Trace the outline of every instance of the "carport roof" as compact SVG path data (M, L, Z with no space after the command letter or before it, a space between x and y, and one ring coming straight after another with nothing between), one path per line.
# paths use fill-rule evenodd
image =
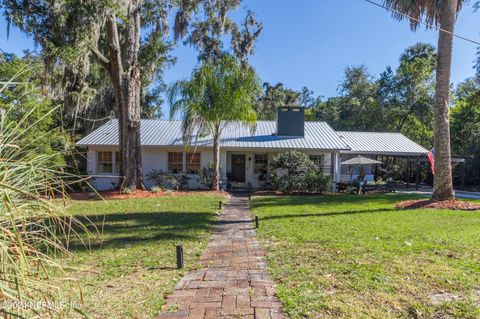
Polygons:
M351 148L345 153L366 154L386 155L393 156L413 156L426 155L429 151L400 133L380 132L365 132L343 131L337 131L338 136Z

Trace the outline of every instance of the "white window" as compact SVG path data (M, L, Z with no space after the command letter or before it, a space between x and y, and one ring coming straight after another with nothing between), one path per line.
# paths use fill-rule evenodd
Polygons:
M168 172L172 174L177 174L182 173L183 169L183 153L181 152L169 152L168 155Z
M319 172L321 172L323 171L324 161L324 155L311 155L310 158L311 161L315 163Z
M100 151L98 152L97 153L97 173L102 174L112 174L113 172L113 159L112 152L108 152Z
M255 154L254 159L254 174L266 174L268 170L268 154Z
M186 156L186 173L189 174L199 174L201 165L200 162L200 153L187 153Z

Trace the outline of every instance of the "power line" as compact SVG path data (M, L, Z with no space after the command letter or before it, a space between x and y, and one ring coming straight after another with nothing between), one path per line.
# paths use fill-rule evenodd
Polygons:
M428 28L432 28L438 31L447 33L448 34L452 35L452 36L466 41L480 46L480 42L476 41L460 35L456 34L444 29L438 27L432 24L423 21L419 19L406 14L394 9L389 8L381 4L375 2L371 0L364 0L367 2L371 4L404 17L415 21L428 27Z

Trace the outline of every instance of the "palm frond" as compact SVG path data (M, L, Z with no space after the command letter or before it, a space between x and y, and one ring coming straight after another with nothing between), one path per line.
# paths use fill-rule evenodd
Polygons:
M439 16L442 12L448 3L448 0L384 0L383 5L392 11L392 16L399 20L409 19L411 30L415 30L423 23L424 23L433 27L438 27L439 20ZM465 0L458 0L457 12L459 12L461 9Z
M56 171L51 166L51 158L58 154L44 154L36 148L20 144L21 136L29 129L21 126L34 111L29 111L17 123L1 120L0 125L0 292L3 301L17 302L22 300L27 306L1 310L9 315L24 318L37 316L42 317L53 310L43 306L37 309L29 308L27 302L32 301L32 306L39 300L52 302L61 299L61 290L49 281L49 273L54 269L60 273L64 270L57 257L68 253L67 242L71 235L76 233L75 228L89 232L78 220L70 215L54 197L63 197L69 181L73 182L74 176ZM10 109L3 114L9 114Z
M260 92L260 85L253 68L243 68L235 58L227 55L220 60L213 63L205 62L194 70L189 80L174 83L170 88L168 94L168 100L170 104L170 112L171 118L181 112L182 124L182 132L183 140L187 147L194 141L196 146L200 138L208 134L213 139L215 148L225 126L233 122L238 122L242 125L250 126L251 130L255 130L256 114L253 108L253 101ZM217 183L213 188L218 189L218 177ZM218 147L214 153L218 155ZM218 170L214 175L219 176Z

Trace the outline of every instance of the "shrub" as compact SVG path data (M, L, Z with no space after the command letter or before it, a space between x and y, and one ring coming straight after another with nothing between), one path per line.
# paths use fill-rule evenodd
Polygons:
M321 173L314 173L306 176L306 180L307 188L308 191L314 193L323 193L323 192L331 190L333 186L333 182L331 177L330 176L326 176Z
M309 177L316 173L317 169L316 165L312 162L306 154L295 151L290 151L288 152L279 154L273 158L270 164L270 178L273 188L276 190L288 193L297 192L306 192L308 189L308 181Z
M209 162L206 167L204 167L200 170L199 175L199 182L206 187L209 188L212 186L212 182L214 171L214 166L213 162ZM223 189L222 185L223 185L222 181L222 177L221 175L219 176L220 180L220 188ZM221 169L220 167L220 171L221 173Z
M134 189L133 189L129 187L125 187L121 189L121 193L124 194L125 194L129 195L134 193Z
M164 191L164 188L157 186L152 187L150 190L152 193L160 193Z
M290 151L278 155L273 158L270 164L270 171L269 175L272 185L275 190L287 193L298 193L305 192L320 193L332 189L332 180L330 176L325 176L319 172L316 164L309 159L308 155L295 151Z
M188 186L189 178L186 174L172 174L165 172L161 170L153 170L147 174L147 179L152 180L156 186L161 187L167 189L173 189L177 190L184 189Z
M206 187L210 188L212 184L213 175L214 171L214 166L212 162L209 162L206 167L204 167L200 170L199 175L199 182Z

